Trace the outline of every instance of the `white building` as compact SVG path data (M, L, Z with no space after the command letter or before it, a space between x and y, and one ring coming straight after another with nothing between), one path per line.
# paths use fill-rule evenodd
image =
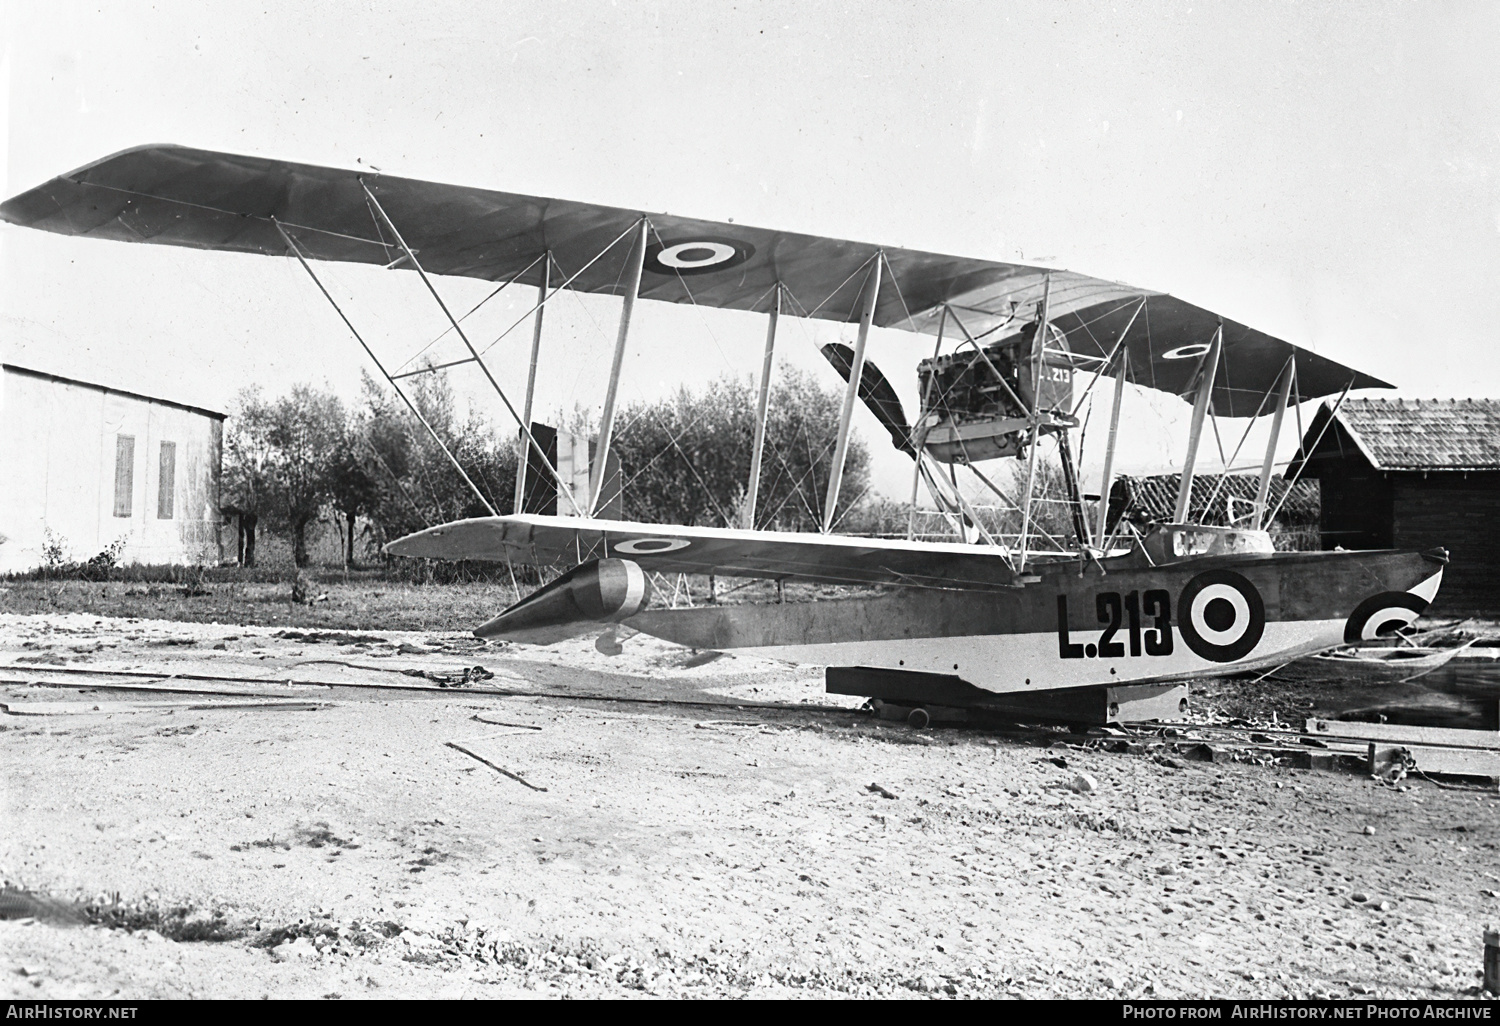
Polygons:
M217 563L221 558L219 497L224 414L7 364L0 375L0 572L25 571L41 565L48 542L61 546L69 559L84 561L117 542L123 544L120 563L167 564Z

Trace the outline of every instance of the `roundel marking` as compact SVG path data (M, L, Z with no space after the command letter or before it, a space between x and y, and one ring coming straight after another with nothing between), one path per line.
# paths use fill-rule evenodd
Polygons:
M1174 360L1188 359L1204 355L1211 348L1209 343L1195 343L1177 347L1162 354L1162 359Z
M657 261L661 264L676 269L695 269L714 266L727 262L737 255L736 247L728 244L716 242L684 242L663 249L656 254Z
M1245 657L1254 649L1263 636L1265 624L1264 602L1255 586L1240 574L1227 570L1212 570L1193 577L1184 588L1179 599L1178 630L1190 649L1200 657L1216 662L1230 662Z
M722 237L699 237L695 238L664 240L649 247L645 257L645 269L661 275L695 274L727 269L743 263L755 253L754 247L741 241Z
M1364 640L1371 640L1410 625L1427 609L1430 602L1408 592L1384 592L1366 599L1355 608L1347 621L1344 634L1346 642L1352 643Z
M616 543L613 547L613 552L634 555L654 555L677 551L687 547L690 543L688 539L674 538L637 538Z

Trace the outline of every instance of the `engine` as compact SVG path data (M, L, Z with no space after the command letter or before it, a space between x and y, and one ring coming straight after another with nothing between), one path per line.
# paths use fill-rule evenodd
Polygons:
M1065 335L1052 327L1042 361L1040 389L1034 389L1033 353L1037 326L1034 321L1012 336L978 350L967 346L949 355L922 361L917 368L923 406L918 435L924 435L927 452L940 461L966 463L1022 455L1029 424L1029 408L1034 405L1039 411L1070 420L1073 397L1073 363Z

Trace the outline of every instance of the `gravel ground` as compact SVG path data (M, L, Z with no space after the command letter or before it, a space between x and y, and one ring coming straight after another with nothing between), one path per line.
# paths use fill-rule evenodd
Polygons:
M1103 997L1475 996L1483 927L1500 919L1499 807L1493 791L1443 790L1422 780L1395 789L1358 776L1232 764L1164 765L1150 757L1089 750L1058 735L1052 746L977 730L915 731L830 707L815 669L726 657L712 661L639 637L610 659L587 640L548 648L481 650L461 635L370 633L324 637L214 624L0 615L0 678L60 681L46 665L258 677L258 683L196 686L298 699L303 707L230 708L235 699L3 685L0 756L0 872L6 887L71 903L0 923L0 994L7 997L704 996L777 995ZM455 672L478 663L496 675L479 688L716 703L686 706L478 694L391 671ZM377 690L393 680L426 690ZM768 700L785 709L737 708Z

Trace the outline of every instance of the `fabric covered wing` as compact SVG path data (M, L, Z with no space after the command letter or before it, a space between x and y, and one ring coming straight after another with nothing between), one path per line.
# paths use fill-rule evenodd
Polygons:
M390 555L454 560L505 560L531 566L571 566L593 558L615 557L635 561L648 571L782 579L838 584L871 584L966 590L991 590L1013 586L1014 574L1001 551L954 543L931 543L825 535L645 524L535 515L517 515L457 521L410 535L385 546Z
M426 269L439 274L539 284L542 255L550 251L571 289L618 295L639 211L168 145L152 145L123 151L43 184L0 205L0 216L12 223L68 235L282 256L287 249L271 218L281 221L310 258L405 267L409 264L372 208L361 183L376 196ZM1060 270L937 254L653 213L640 295L653 300L741 310L766 310L778 281L792 294L791 313L839 321L855 320L875 256L883 253L889 273L878 295L876 325L935 335L946 304L970 334L987 341L1013 333L1034 317L1050 274L1049 311L1076 354L1098 356L1108 353L1128 323L1133 380L1180 395L1194 377L1197 359L1221 320L1216 314L1165 294ZM1297 358L1300 397L1311 398L1353 387L1389 387L1385 383L1226 319L1223 363L1213 400L1219 416L1250 416L1289 358ZM1131 325L1132 312L1144 301L1147 305Z

